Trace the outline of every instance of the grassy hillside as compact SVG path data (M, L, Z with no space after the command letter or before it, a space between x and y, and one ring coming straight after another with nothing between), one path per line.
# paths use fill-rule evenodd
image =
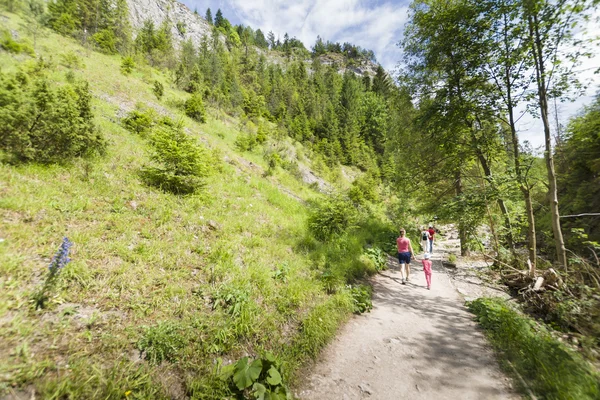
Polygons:
M327 243L318 242L306 231L307 201L320 195L282 168L271 176L263 176L267 166L260 151L240 153L234 149L241 122L210 108L207 124L198 124L184 116L177 106L190 95L172 88L168 74L140 65L127 77L120 73L120 58L89 51L70 39L45 31L37 39L35 53L51 64L49 79L61 86L68 76L90 81L96 123L109 142L106 156L50 166L0 164L0 369L0 394L29 396L33 391L41 398L221 398L228 393L229 382L216 378L222 364L229 364L246 355L257 356L272 351L289 383L302 364L319 350L354 309L352 290L342 282L323 278L325 269L351 271L348 276L355 279L374 271L374 264L361 255L366 241L374 241L372 232L388 234L390 226L374 221L358 235ZM184 122L188 134L206 145L221 161L200 194L178 197L144 185L138 171L148 160L146 140L123 129L119 119L139 103ZM45 279L50 261L65 235L74 243L70 262L62 272L45 308L37 311L31 299ZM33 56L0 51L0 70L7 74L37 61ZM28 42L26 22L14 14L1 14L2 26ZM163 82L166 92L160 103L152 93L154 79ZM74 68L74 55L84 63ZM272 137L266 146L277 144Z

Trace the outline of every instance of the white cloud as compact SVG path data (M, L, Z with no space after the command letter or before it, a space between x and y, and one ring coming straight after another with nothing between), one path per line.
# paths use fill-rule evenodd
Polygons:
M309 48L313 45L318 34L325 40L344 42L349 42L374 51L378 59L386 68L391 69L398 61L400 53L396 46L407 18L407 5L388 2L376 4L372 1L356 0L305 0L294 3L278 0L224 0L225 4L235 12L240 21L255 28L259 28L267 32L271 30L282 38L285 32L299 39Z

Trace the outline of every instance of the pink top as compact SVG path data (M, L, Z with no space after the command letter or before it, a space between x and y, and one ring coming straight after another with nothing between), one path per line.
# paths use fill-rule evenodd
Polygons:
M408 238L404 237L398 237L397 240L397 244L398 252L401 253L407 252L411 251L409 249L410 241Z
M432 263L431 260L423 259L422 262L424 270L428 272L431 272Z

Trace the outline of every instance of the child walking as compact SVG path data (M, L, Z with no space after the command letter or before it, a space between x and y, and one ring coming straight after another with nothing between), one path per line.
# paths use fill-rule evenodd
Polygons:
M427 288L429 291L431 287L432 267L432 263L430 259L430 255L429 253L425 253L422 260L423 270L424 271L427 284Z

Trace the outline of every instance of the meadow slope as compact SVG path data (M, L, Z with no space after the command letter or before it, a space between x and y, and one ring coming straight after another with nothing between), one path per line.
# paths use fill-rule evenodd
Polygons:
M210 107L207 124L199 124L184 116L180 104L190 95L172 87L170 74L139 64L130 76L120 74L121 57L104 55L81 46L75 41L45 30L36 38L35 57L0 51L0 71L8 74L35 64L40 56L48 63L47 77L60 86L68 79L86 79L91 86L96 124L109 142L106 156L49 166L0 164L0 373L0 394L14 396L35 394L42 398L221 398L230 383L215 378L220 367L246 355L255 356L268 351L274 353L288 382L308 358L314 357L353 311L352 297L344 282L326 291L321 276L332 252L339 255L338 262L354 266L353 279L374 271L364 257L359 258L365 238L354 238L332 248L312 238L306 229L307 201L321 195L289 172L280 168L268 177L262 149L243 153L234 148L243 122ZM184 122L186 133L205 145L219 161L201 193L178 197L144 185L138 173L148 159L146 139L125 130L119 120L136 107L154 108L156 112ZM49 261L65 236L72 240L71 259L44 309L36 310L31 299L46 277ZM22 40L29 41L27 23L15 14L0 14L2 25ZM155 79L165 84L165 95L159 102L151 91ZM294 147L287 139L270 137L266 145ZM309 164L300 145L294 145L300 161Z

